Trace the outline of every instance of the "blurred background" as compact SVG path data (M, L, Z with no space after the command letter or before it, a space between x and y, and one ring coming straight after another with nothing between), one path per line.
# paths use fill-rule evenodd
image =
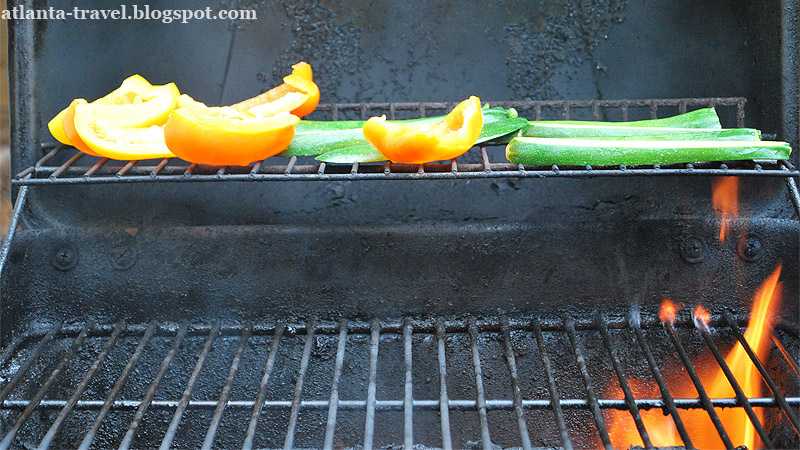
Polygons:
M10 199L9 149L9 99L8 84L7 61L8 50L7 39L7 25L6 20L0 19L0 236L5 235L12 207ZM0 0L0 7L3 11L6 7L6 0Z

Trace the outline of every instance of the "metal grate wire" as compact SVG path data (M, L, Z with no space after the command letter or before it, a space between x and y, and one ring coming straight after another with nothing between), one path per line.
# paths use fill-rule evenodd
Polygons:
M43 148L48 151L36 163L18 173L12 180L14 186L169 182L268 181L324 181L507 178L578 178L685 175L696 176L754 176L783 177L796 188L795 178L800 176L800 172L787 161L710 162L661 165L598 167L527 166L508 163L499 151L487 152L487 147L492 148L492 143L471 149L467 154L451 161L415 165L383 163L373 163L345 165L320 163L310 158L272 158L244 166L211 166L191 164L175 158L147 161L117 161L89 156L68 147L47 145ZM735 126L744 127L746 98L704 98L576 101L572 100L495 102L491 105L519 109L527 117L539 120L543 118L568 119L578 116L584 119L601 120L612 114L622 120L627 120L632 109L646 111L646 117L657 118L666 107L681 112L702 107L714 106L721 112L728 112L735 116ZM440 102L412 102L408 103L352 103L320 105L317 113L335 121L345 114L347 119L365 119L372 115L387 113L391 119L403 112L419 116L446 112L453 104Z
M524 318L405 320L401 322L355 321L225 325L156 324L54 325L48 330L19 337L2 354L2 375L10 380L1 392L0 421L4 435L0 449L19 446L88 448L95 442L120 448L187 447L296 448L299 439L316 447L416 445L445 448L543 447L584 448L588 445L612 448L605 410L628 410L647 449L653 446L639 411L659 408L672 417L686 448L691 448L692 423L681 421L681 409L706 410L726 448L734 448L714 408L744 408L767 449L787 444L785 433L774 442L777 427L791 432L791 446L800 443L796 412L800 404L800 381L790 349L800 345L796 329L782 325L773 334L769 369L745 346L770 390L771 397L747 398L730 374L722 350L744 340L739 327L745 323L727 313L714 317L708 328L695 324L686 317L672 326L635 312L630 319L596 317L592 320ZM736 398L708 398L685 344L691 337L711 352L736 391ZM90 388L90 380L108 369L107 362L125 341L136 346L120 373L106 374L117 381L104 399ZM697 387L698 398L672 398L665 370L685 370ZM658 385L662 398L637 398L627 381L638 364ZM181 394L172 399L161 392L166 379L185 369L192 372ZM74 379L64 379L66 364L78 365L91 340L99 350L88 359L91 364ZM475 398L451 398L447 387L459 380L471 380ZM642 361L623 357L614 340L638 341ZM216 367L228 367L222 386L204 384L202 375ZM249 399L234 388L250 370L258 374ZM678 353L680 367L664 367L654 346ZM291 397L274 398L274 386L287 379L295 380ZM597 389L617 379L625 398L609 398ZM126 385L149 386L142 399L120 396ZM160 367L151 380L135 376L143 363ZM56 386L76 385L70 396L52 397L48 392ZM574 415L581 411L590 416L596 428L575 425ZM758 421L752 408L769 408L772 425ZM163 432L144 418L163 410ZM321 390L312 373L325 370L327 387ZM543 428L537 412L548 413L556 426ZM349 397L356 385L367 385L362 398ZM264 365L253 365L253 352L264 355ZM439 374L426 373L424 360L430 360ZM497 393L498 378L504 379L507 392ZM328 418L309 424L314 411ZM597 363L605 369L605 378L596 377ZM184 367L177 362L182 356L194 363ZM565 379L577 379L577 392ZM178 431L188 426L195 427L187 434ZM219 353L224 347L232 349L232 354ZM290 368L292 360L299 360L297 369ZM325 353L325 343L331 343L332 351ZM522 382L532 378L535 387ZM777 382L776 374L787 375Z

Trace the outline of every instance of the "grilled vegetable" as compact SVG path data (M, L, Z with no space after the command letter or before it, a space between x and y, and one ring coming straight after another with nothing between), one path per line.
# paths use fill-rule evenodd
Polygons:
M351 164L357 162L384 161L385 157L367 142L363 135L362 128L365 121L300 121L297 125L296 135L289 147L281 156L309 156L318 155L317 160L332 163L344 163ZM483 126L476 144L490 141L506 143L527 123L527 119L517 116L516 110L497 107L491 108L484 106L481 111L483 118ZM432 124L442 120L443 116L397 121L401 123Z
M319 101L320 93L317 85L313 82L311 66L305 62L301 62L292 66L293 70L291 74L283 78L284 83L257 96L230 106L238 111L246 111L258 117L263 117L276 114L280 112L291 112L294 116L302 117L312 112L316 107Z
M511 163L530 165L613 165L622 164L637 165L683 163L707 161L746 160L761 159L774 160L787 159L792 149L788 143L772 141L670 141L571 139L518 137L513 139L506 148L506 157Z
M386 115L370 118L363 127L363 133L367 141L392 162L417 164L455 158L469 150L476 142L483 126L480 99L474 95L460 103L440 121L430 125L406 124L386 121Z
M507 113L501 108L483 109L484 124L480 135L474 145L487 142L508 143L520 128L527 122L525 118L515 116L516 112L512 109ZM354 144L326 152L316 158L317 160L329 163L339 163L348 164L366 162L384 161L388 160L370 144Z
M665 118L636 121L620 122L576 121L571 120L561 121L534 121L529 123L532 124L572 125L593 126L603 127L608 126L648 127L689 128L702 128L721 129L721 124L714 108L704 108L681 114Z
M287 147L294 134L295 125L299 118L287 112L282 112L266 117L257 117L245 111L238 111L230 107L209 107L183 94L179 102L180 107L172 112L164 127L163 138L168 149L177 156L189 162L213 165L245 165L257 160L262 160L274 155Z
M732 129L669 128L657 127L598 126L594 125L577 125L553 124L540 122L532 123L521 131L519 136L549 138L574 138L607 139L666 140L761 140L761 135L758 130L746 128Z
M174 83L158 86L152 85L140 75L134 75L125 79L118 88L101 98L91 102L93 113L98 116L104 127L114 128L131 127L148 127L154 125L163 125L166 121L169 114L175 107L180 94ZM48 123L48 128L58 141L67 145L72 145L80 150L92 155L97 156L90 146L83 142L75 129L75 107L80 104L88 104L84 99L75 99L68 108L64 109Z

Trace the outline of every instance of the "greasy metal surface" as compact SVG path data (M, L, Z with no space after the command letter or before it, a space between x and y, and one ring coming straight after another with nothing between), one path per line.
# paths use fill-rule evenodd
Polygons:
M164 323L57 326L45 334L30 334L3 351L0 374L21 379L0 402L0 424L16 423L14 429L4 429L3 445L73 448L88 435L101 447L155 447L160 442L183 448L204 446L245 448L386 446L403 444L448 448L543 447L594 448L602 445L615 422L608 410L672 408L678 418L684 409L705 408L701 400L690 398L664 399L639 396L625 400L607 396L606 387L615 382L611 368L636 379L658 374L673 383L685 368L669 351L674 347L696 355L728 351L738 338L724 331L745 324L744 319L712 317L710 334L705 328L693 329L688 314L680 314L676 325L661 326L654 315L634 313L631 319L598 317L594 319L506 317L462 320L344 321L251 323L218 325ZM787 408L800 406L800 377L787 371L792 363L778 347L773 347L763 369L779 379L781 386L774 397L743 398L745 408L766 407L768 411L761 438L782 448L795 448L800 436L783 428ZM779 325L772 338L795 348L799 340L791 326ZM716 407L743 407L733 399L714 398L707 401ZM648 346L647 353L619 345L633 339ZM125 380L105 398L104 382L116 379ZM598 409L597 429L585 422L590 408ZM47 392L47 399L31 402L29 392ZM453 392L443 404L438 397L446 385ZM55 361L70 361L73 368L51 367ZM178 400L181 390L192 389L191 398ZM39 342L50 341L48 350L41 352ZM142 400L143 382L152 385ZM184 409L182 414L169 421L175 409ZM140 374L136 379L126 377L131 370ZM586 391L593 384L599 398ZM688 435L705 432L689 427ZM140 424L132 435L130 422ZM146 413L131 417L133 409ZM723 358L719 371L728 369ZM439 365L432 354L440 352ZM162 379L166 367L171 375Z

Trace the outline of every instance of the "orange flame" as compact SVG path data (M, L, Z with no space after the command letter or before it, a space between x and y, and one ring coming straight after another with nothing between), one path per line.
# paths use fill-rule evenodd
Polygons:
M652 444L656 447L665 447L682 446L683 442L677 432L672 417L666 416L659 408L649 410L640 410L640 415L647 431ZM614 448L629 448L633 446L645 446L629 412L622 410L608 410L605 414L605 420L608 425L609 437ZM660 398L660 392L658 387L653 381L635 378L629 378L628 383L635 398ZM606 392L609 398L621 399L625 397L615 377L611 382Z
M667 297L662 303L659 313L659 318L662 323L674 323L677 313L680 308Z
M710 312L705 308L701 305L697 305L693 313L693 317L695 321L695 323L699 322L706 328L710 320Z
M751 318L743 337L762 362L768 357L770 346L770 335L776 319L781 297L781 286L778 281L781 271L780 264L755 292ZM734 446L745 446L750 449L764 447L743 408L714 408ZM747 397L763 397L763 384L760 375L741 344L737 344L724 359ZM701 409L680 410L680 415L694 446L699 449L718 449L724 446L706 411ZM711 355L707 353L698 356L694 363L709 398L734 398L735 394L729 382ZM628 411L607 410L603 413L614 448L627 448L644 445ZM640 411L643 422L654 446L682 446L683 444L671 416L663 414L661 410ZM673 398L698 398L694 386L684 374L678 373L665 380ZM628 378L634 398L658 398L662 395L655 382L649 379ZM710 319L710 313L699 304L694 311L695 320L705 326ZM606 392L608 398L622 399L624 396L614 377ZM675 305L667 299L662 304L660 320L675 318L668 313ZM765 415L763 408L754 408L759 421L763 423Z
M712 190L712 203L719 216L721 225L720 226L719 241L724 242L727 236L727 220L738 215L738 186L739 182L738 177L731 176L717 178L713 183Z
M767 358L769 351L770 335L774 322L781 295L781 288L778 281L781 271L780 264L759 288L756 294L750 320L744 336L746 341L762 362ZM737 343L733 350L726 356L726 361L745 395L749 397L762 397L763 382L755 366L741 344ZM734 445L743 445L751 449L764 447L745 411L741 408L716 409L723 422ZM708 389L709 397L730 398L736 395L724 374L719 371ZM754 408L758 420L763 424L765 413L764 408Z

